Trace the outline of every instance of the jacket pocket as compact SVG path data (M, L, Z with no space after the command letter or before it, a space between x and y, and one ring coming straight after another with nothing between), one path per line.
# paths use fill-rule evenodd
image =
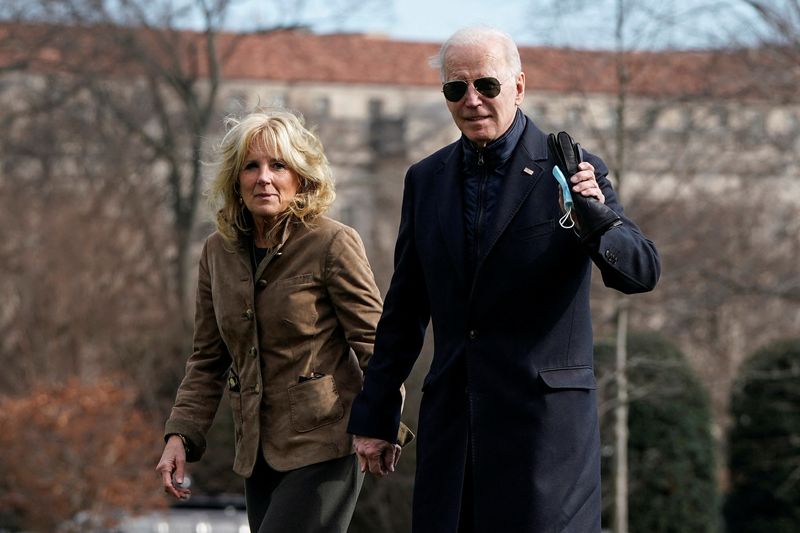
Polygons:
M291 423L294 430L301 433L311 431L325 425L333 423L342 419L344 415L344 407L339 396L333 376L327 375L321 377L308 380L288 388Z
M258 302L260 316L265 328L270 332L274 339L287 345L296 345L318 334L318 309L323 308L325 295L324 288L315 280L311 274L305 274L300 276L277 281L267 288Z
M232 365L228 370L226 382L226 390L228 401L232 411L235 433L235 440L237 448L242 436L243 420L243 409L240 382L239 376Z
M539 237L550 234L555 230L555 219L551 219L546 221L529 226L517 229L514 232L514 236L519 239L525 240Z
M544 384L551 389L576 389L593 390L597 388L596 380L593 371L592 367L570 367L566 368L561 368L540 370L539 375Z
M274 283L277 286L285 286L306 285L314 283L314 277L313 273L307 273L291 277L275 280Z

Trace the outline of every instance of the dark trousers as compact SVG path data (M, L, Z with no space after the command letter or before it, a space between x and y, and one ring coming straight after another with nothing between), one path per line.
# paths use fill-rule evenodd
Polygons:
M358 463L355 454L285 472L276 471L267 464L260 452L252 475L245 480L245 491L248 519L252 533L346 533L352 516L365 475L359 471Z

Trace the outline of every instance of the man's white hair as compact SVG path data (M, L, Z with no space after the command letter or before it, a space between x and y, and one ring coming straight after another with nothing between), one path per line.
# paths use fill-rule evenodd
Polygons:
M484 45L492 41L500 43L502 47L505 63L511 70L510 74L517 75L521 72L521 62L517 46L509 34L496 28L488 26L476 26L460 29L444 42L439 51L438 55L432 57L429 62L432 67L439 69L442 81L446 81L446 66L445 62L447 53L450 47L454 46L475 45Z

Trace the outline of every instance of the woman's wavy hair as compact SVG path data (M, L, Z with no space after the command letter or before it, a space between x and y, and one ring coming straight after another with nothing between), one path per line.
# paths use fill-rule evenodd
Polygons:
M233 242L252 234L254 227L251 212L240 202L239 185L239 176L249 149L255 143L266 148L275 157L285 162L298 176L300 182L298 192L272 229L280 228L286 219L293 218L307 225L326 211L335 199L335 188L329 163L323 151L322 143L316 135L304 126L303 118L285 109L259 109L241 118L228 117L225 121L227 131L217 148L219 161L217 171L207 191L207 196L212 212L216 212L216 225L218 230L228 241Z

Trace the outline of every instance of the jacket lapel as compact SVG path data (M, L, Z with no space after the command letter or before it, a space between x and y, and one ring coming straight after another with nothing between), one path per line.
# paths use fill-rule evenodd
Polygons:
M526 127L520 139L518 147L515 149L501 188L495 215L488 235L490 236L485 253L479 258L478 269L508 226L531 192L544 174L544 167L535 161L547 160L547 153L546 136L526 116Z
M459 144L455 143L450 153L443 162L435 178L437 193L438 218L446 247L459 281L465 285L465 258L464 253L465 245L464 220L462 196L462 186L460 176L460 153Z

